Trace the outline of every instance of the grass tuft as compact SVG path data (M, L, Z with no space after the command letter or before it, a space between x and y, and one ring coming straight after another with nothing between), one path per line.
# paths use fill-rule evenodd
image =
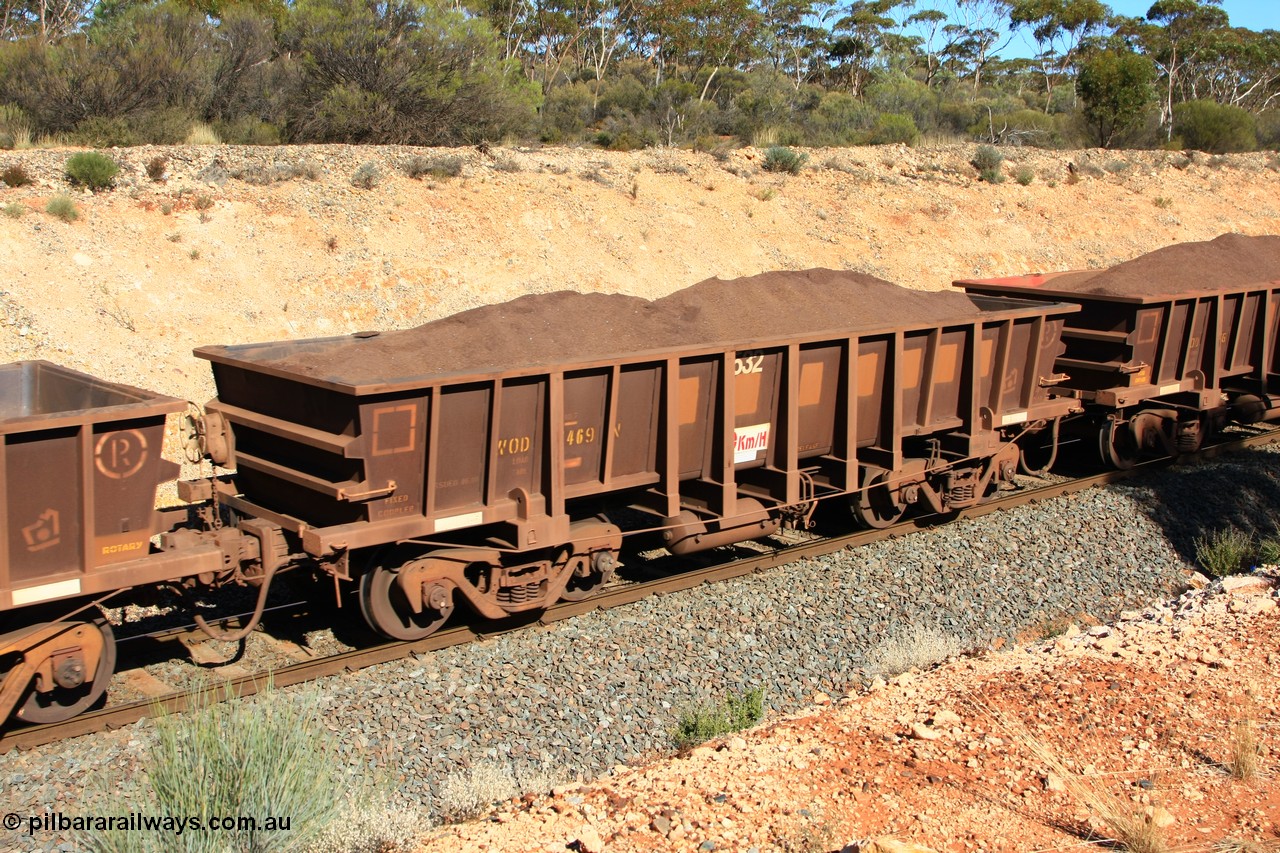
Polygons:
M730 695L721 704L700 706L683 712L671 736L674 746L682 750L691 748L719 736L748 728L761 720L764 715L764 692L762 688L755 688L744 693Z
M194 123L191 128L186 139L186 144L191 145L216 145L221 144L221 140L215 130L209 125L205 123Z
M376 164L369 162L365 162L358 167L353 174L351 180L352 185L358 188L369 190L379 185L382 179L382 175Z
M79 211L74 201L68 195L60 194L50 199L46 206L46 212L68 223L76 221L79 217Z
M106 813L136 813L159 816L253 816L261 825L254 831L242 828L212 832L185 831L179 835L103 830L89 832L79 839L83 847L107 853L159 850L199 853L227 850L279 851L302 848L334 822L346 819L341 793L354 787L340 770L338 744L324 724L317 693L304 693L287 696L268 689L253 699L214 703L212 689L192 698L190 711L180 714L158 713L142 791L111 791ZM268 817L278 821L273 829L265 828Z
M21 218L27 211L27 207L22 204L14 202L15 203L8 203L4 206L3 211L4 215L8 218L15 219Z
M868 656L867 668L872 674L889 677L917 668L923 669L933 666L959 654L965 649L959 637L944 632L936 628L926 626L914 629L902 629L889 636L875 647Z
M1243 700L1233 709L1227 767L1232 778L1245 782L1255 782L1260 774L1260 762L1261 748L1258 738L1257 707L1257 689L1251 685L1245 691Z
M1061 780L1065 793L1090 815L1093 821L1104 826L1110 835L1109 846L1135 853L1168 853L1172 850L1163 828L1155 818L1155 813L1139 806L1124 792L1117 791L1105 776L1087 776L1070 769L1064 760L1045 742L1031 733L1020 721L1012 720L989 708L979 707L980 711L990 718L1019 745ZM1102 846L1107 847L1109 842L1103 841Z

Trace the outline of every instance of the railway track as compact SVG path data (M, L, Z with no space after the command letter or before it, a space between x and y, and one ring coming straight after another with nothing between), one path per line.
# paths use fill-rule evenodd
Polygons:
M617 584L584 601L560 603L529 619L446 628L424 639L410 642L387 642L288 665L270 672L259 672L226 679L208 689L216 699L254 695L268 684L284 687L471 642L538 624L549 624L596 610L622 606L654 594L669 593L771 569L780 565L910 533L938 525L940 521L927 517L906 521L888 528L859 531L834 537L816 537L751 554L657 578ZM1204 459L1280 441L1280 428L1220 440L1194 454L1147 461L1127 470L1105 472L1006 493L944 519L973 518L1127 479L1181 462ZM86 734L117 729L154 714L157 709L180 710L190 703L193 691L184 690L146 700L124 703L83 714L64 722L18 728L0 734L0 755L14 749L26 749ZM193 628L185 626L139 635L156 640L185 640L197 634ZM223 627L236 628L234 616L223 623Z

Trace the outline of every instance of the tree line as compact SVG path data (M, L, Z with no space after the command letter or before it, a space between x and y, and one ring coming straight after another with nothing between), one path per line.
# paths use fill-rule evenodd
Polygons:
M654 145L712 148L732 143L802 145L912 143L923 136L1051 146L1191 147L1222 152L1280 146L1280 33L1232 27L1218 0L1156 0L1144 17L1120 17L1099 0L628 0L33 0L0 0L0 147L22 146L45 137L100 146L187 141L195 130L229 143L325 142L445 145L503 141L588 142L619 150ZM1034 57L1009 57L1014 38L1034 44Z

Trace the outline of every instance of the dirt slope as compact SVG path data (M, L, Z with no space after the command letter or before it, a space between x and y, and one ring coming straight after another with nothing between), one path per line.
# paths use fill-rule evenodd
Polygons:
M738 277L772 269L845 268L926 290L944 289L954 277L1107 266L1173 242L1207 239L1226 232L1280 234L1280 162L1261 154L1213 158L1166 153L1012 151L1005 184L976 183L970 145L927 150L892 147L812 151L807 169L795 176L763 172L761 152L748 148L723 158L683 151L616 153L582 150L436 152L401 148L242 148L209 146L109 151L124 166L113 193L75 193L82 217L68 224L43 212L49 197L69 189L61 173L68 150L0 152L0 170L19 162L37 179L32 186L0 189L0 205L21 204L33 211L19 218L0 216L0 361L39 357L203 402L214 393L206 365L189 356L192 346L340 334L363 329L410 327L478 305L562 289L659 297L711 276ZM412 157L456 156L464 160L461 177L412 180L398 168ZM365 161L376 164L382 180L370 190L352 186L351 177ZM168 160L163 181L149 180L144 167L157 156ZM1012 178L1023 166L1035 176L1025 187ZM310 172L264 185L247 182Z

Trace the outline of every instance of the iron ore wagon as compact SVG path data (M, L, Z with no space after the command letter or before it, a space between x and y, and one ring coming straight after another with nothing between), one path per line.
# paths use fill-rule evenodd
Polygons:
M1209 242L1177 244L1103 271L1064 272L955 282L969 294L1047 299L1079 306L1079 312L1066 316L1062 337L1066 349L1055 365L1063 379L1054 385L1053 394L1076 397L1087 406L1073 425L1096 441L1102 461L1119 468L1132 467L1142 455L1173 455L1196 450L1208 435L1230 422L1251 423L1280 416L1280 237L1223 236Z

